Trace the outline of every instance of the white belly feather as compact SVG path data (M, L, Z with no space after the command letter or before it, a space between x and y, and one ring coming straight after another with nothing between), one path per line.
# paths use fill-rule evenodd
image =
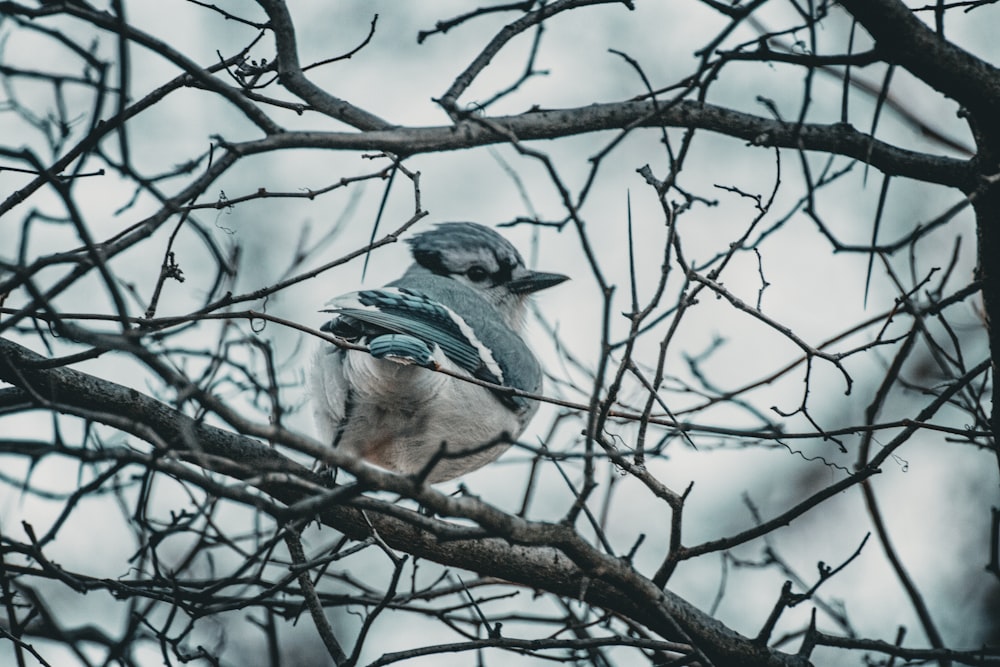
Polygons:
M373 357L366 352L342 350L325 343L315 351L309 378L316 420L322 438L332 445L357 455L372 464L403 474L419 474L443 449L444 455L425 479L431 483L451 479L495 460L510 446L506 438L517 438L522 428L514 412L497 408L500 402L492 392L480 386L420 367ZM442 367L460 372L442 353L436 352L435 359Z

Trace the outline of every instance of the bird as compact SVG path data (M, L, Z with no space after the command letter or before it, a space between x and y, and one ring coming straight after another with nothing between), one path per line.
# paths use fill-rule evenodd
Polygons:
M366 346L368 350L338 346L325 341L316 348L307 374L315 421L322 441L376 466L432 484L455 479L494 461L512 445L538 410L538 402L519 393L539 395L542 385L542 368L523 336L530 295L568 280L567 275L530 270L515 247L497 231L474 222L444 222L407 240L413 261L400 278L381 288L351 292L328 301L320 311L334 316L319 329L352 343ZM493 386L478 384L459 378L473 378Z

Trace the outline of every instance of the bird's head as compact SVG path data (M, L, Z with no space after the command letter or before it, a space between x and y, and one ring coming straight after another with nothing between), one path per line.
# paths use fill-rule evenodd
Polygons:
M529 270L516 248L502 236L490 228L472 222L450 222L439 224L433 229L416 235L408 240L414 259L418 265L435 274L451 278L468 286L497 308L512 327L518 330L523 322L527 299L530 294L558 284L568 279L566 275Z

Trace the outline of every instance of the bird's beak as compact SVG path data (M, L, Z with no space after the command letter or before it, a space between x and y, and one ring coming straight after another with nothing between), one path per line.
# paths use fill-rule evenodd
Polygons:
M515 273L508 285L509 290L516 294L528 294L554 286L563 282L570 278L563 274L540 272L523 269Z

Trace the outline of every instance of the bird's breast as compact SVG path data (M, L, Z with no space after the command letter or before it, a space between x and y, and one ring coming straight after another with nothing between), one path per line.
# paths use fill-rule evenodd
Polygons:
M517 438L523 427L521 420L488 389L429 369L374 358L364 352L351 351L344 355L342 371L347 384L352 390L352 403L339 446L355 452L370 463L404 474L417 474L446 448L449 457L439 462L427 479L432 482L449 479L479 467L497 457L509 447L509 438ZM457 367L442 356L441 364L444 368L457 371Z

